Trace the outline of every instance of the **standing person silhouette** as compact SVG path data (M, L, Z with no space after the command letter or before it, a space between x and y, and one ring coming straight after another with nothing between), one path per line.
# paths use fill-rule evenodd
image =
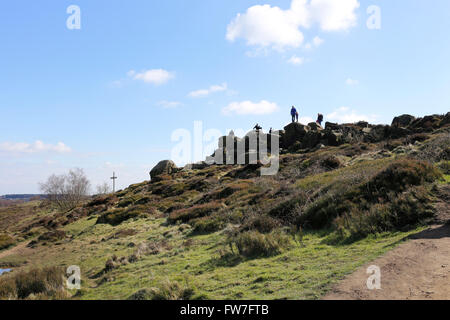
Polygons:
M298 118L298 113L295 107L296 106L292 106L291 110L292 122L293 124L295 121L297 116L297 120Z
M318 118L316 122L320 125L322 125L323 120L324 116L320 113L318 114Z

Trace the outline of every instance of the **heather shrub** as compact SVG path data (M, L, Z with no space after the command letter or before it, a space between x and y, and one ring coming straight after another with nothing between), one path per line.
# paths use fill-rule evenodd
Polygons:
M128 298L128 300L191 300L195 292L195 288L194 288L187 283L183 284L179 282L175 281L166 280L157 287L152 288L148 289L143 289L138 291Z
M227 224L228 220L224 213L223 212L221 213L217 213L210 216L208 216L192 220L191 219L191 223L193 227L193 231L196 233L210 233L218 231L224 228Z
M149 214L146 209L139 207L132 207L128 209L119 208L110 210L102 214L97 220L97 224L109 224L113 226L116 226L127 220L145 217Z
M256 231L247 231L238 234L234 237L229 239L230 247L233 248L233 244L237 249L239 254L246 257L266 257L276 255L281 253L283 249L289 247L290 243L290 238L280 231L275 231L269 234L263 234Z
M286 223L294 223L297 219L297 209L302 206L310 200L307 194L303 192L297 192L295 195L288 199L281 202L268 211L268 215L273 218L278 219Z
M32 295L38 295L42 298L58 298L60 292L64 290L64 269L57 267L47 267L42 269L35 269L25 272L23 271L16 274L7 275L0 278L0 299L8 299L12 298L25 299Z
M377 174L371 179L345 192L321 197L308 207L305 214L300 217L299 224L317 229L334 225L341 238L360 238L369 234L391 230L403 230L415 225L433 216L434 212L431 204L432 199L425 185L438 179L441 175L439 171L429 163L412 160L398 160Z
M219 210L223 206L218 202L212 202L204 204L197 205L187 208L181 209L171 212L168 218L169 223L174 223L180 221L184 223L188 222L191 220L211 215L214 212Z
M241 228L242 231L251 231L249 230L257 231L264 234L269 233L278 228L281 227L280 221L268 215L263 213L258 212L247 216Z
M15 243L14 239L8 235L4 234L0 234L0 250L5 249L11 246Z
M377 203L364 210L360 208L354 207L346 213L335 218L334 223L338 236L336 240L341 241L353 241L365 237L370 234L379 233L394 230L406 231L434 216L434 210L431 197L427 189L422 186L418 187L413 187L409 190L400 194L391 193L390 197L390 201Z

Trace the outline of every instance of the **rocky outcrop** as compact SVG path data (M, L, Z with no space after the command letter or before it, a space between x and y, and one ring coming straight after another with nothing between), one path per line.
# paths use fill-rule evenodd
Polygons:
M301 142L304 137L310 129L308 126L303 125L295 122L288 125L284 128L285 133L283 139L283 145L287 148L288 148L293 145L297 142Z
M272 153L272 139L279 141L280 150L286 150L292 152L315 149L326 146L338 146L344 144L354 144L362 142L369 143L375 143L383 141L402 138L413 134L432 131L445 126L450 126L450 112L445 115L434 115L421 118L416 118L410 115L402 115L394 119L391 125L372 125L365 121L349 124L341 124L326 122L325 128L314 122L305 125L298 123L291 123L282 130L274 131L269 135L262 132L251 131L242 138L236 137L233 132L219 139L218 150L201 165L214 164L246 164L255 163L251 159L261 160L262 156L260 148L265 152ZM223 161L218 161L216 156L221 154ZM188 165L185 169L194 169L195 165Z
M391 126L394 127L398 127L405 128L411 124L416 118L414 116L408 115L405 114L398 117L395 117L393 121Z
M152 179L153 180L159 176L165 174L169 174L169 175L178 171L178 169L174 162L170 160L164 160L160 162L150 171L151 180Z

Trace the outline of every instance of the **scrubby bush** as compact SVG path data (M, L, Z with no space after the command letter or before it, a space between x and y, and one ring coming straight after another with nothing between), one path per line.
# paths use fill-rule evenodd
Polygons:
M298 217L297 216L297 209L305 204L310 200L307 194L303 192L298 192L290 198L281 202L274 207L270 211L269 209L268 215L272 217L280 220L287 223L294 223Z
M148 289L144 289L140 290L129 297L128 300L191 300L195 292L195 288L186 283L182 284L176 281L166 280L158 287Z
M405 190L410 186L416 186L421 185L427 182L432 182L441 177L441 173L431 164L423 161L409 160L405 159L396 161L377 175L366 184L360 187L358 191L364 195L367 199L375 199L379 197L383 197L388 193L392 191L397 192L401 192Z
M214 212L219 210L223 206L218 202L213 202L209 203L197 205L191 207L178 210L171 212L168 218L169 223L174 223L178 221L185 223L189 222L191 220L204 217L210 215Z
M228 221L227 217L224 216L224 213L219 213L208 216L192 220L191 219L191 223L193 227L193 231L196 233L210 233L218 231L224 228L226 225Z
M443 174L448 175L450 174L450 161L441 161L441 162L437 164L438 168L442 171Z
M43 242L48 241L53 242L64 239L66 236L66 232L62 230L55 230L44 233L40 236L39 236L38 240L39 242Z
M251 231L249 230L257 231L264 234L269 233L278 228L281 227L281 222L278 220L266 214L259 212L255 213L257 214L252 214L247 217L244 222L241 228L242 231Z
M119 208L110 210L104 213L97 219L97 224L109 224L113 226L116 226L127 220L132 219L140 218L148 216L149 212L145 208L139 207L132 207L128 209Z
M20 272L16 274L7 275L0 278L0 299L25 299L32 295L39 295L40 298L56 298L61 297L61 292L64 291L64 283L63 279L64 273L63 269L58 267L48 267L41 269L33 269L27 272Z
M300 224L317 229L335 225L339 240L346 239L358 239L369 234L393 230L403 230L408 229L424 221L433 216L434 212L432 201L427 183L432 182L439 178L441 174L435 167L428 163L414 160L398 160L377 174L371 179L343 193L325 196L320 198L313 203L300 218Z
M340 167L342 165L340 161L337 157L333 156L330 156L326 158L321 162L321 165L329 169L336 169Z
M8 235L4 234L0 234L0 250L5 249L11 246L15 243L14 239Z
M381 203L375 204L367 210L362 210L359 208L354 208L347 213L337 217L334 221L337 233L336 241L345 241L349 242L363 238L370 234L379 233L394 230L400 230L405 231L412 228L421 222L426 220L434 215L434 211L428 191L423 187L415 187L410 190L394 197L392 197L392 201L388 203Z
M233 247L233 244L237 249L239 254L246 257L266 257L276 255L281 253L283 249L287 248L290 244L290 238L285 234L280 231L275 231L269 234L263 234L256 231L248 231L237 234L235 237L229 239L230 246Z

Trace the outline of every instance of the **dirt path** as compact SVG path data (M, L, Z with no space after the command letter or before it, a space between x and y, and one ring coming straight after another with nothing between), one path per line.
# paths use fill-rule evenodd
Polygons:
M450 299L450 225L433 226L427 230L413 236L409 241L402 244L385 255L364 266L346 278L331 290L323 299L328 300L360 300L401 300ZM366 283L370 275L366 273L368 267L374 265L381 268L381 290L369 290Z

